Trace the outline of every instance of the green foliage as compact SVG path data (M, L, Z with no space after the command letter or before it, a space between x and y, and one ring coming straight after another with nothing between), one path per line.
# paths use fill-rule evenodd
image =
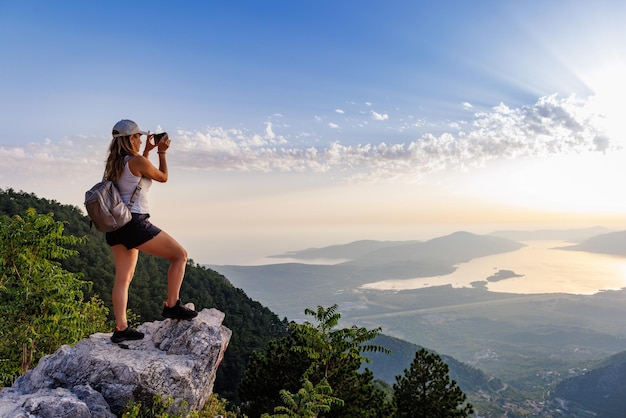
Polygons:
M227 406L228 402L215 393L210 395L202 410L198 412L194 411L188 411L188 406L186 402L182 402L173 409L174 401L171 397L164 397L157 395L154 396L150 405L144 405L138 402L132 402L127 405L121 415L122 418L214 418L220 415L225 418L237 418L236 413L227 411Z
M394 386L394 397L397 417L426 418L436 418L467 417L473 414L473 408L470 403L465 404L466 396L453 380L449 379L448 367L436 353L429 352L422 348L416 352L414 360L409 369L404 371L404 375L396 377L397 382Z
M220 415L225 418L237 418L238 416L237 412L229 410L229 402L221 397L217 393L212 393L202 409L199 413L199 418L214 418L220 416Z
M189 413L187 409L188 405L184 402L176 407L173 407L174 403L173 399L169 397L163 397L155 394L150 405L146 405L136 402L132 402L128 405L126 407L122 414L122 418L197 418L198 414L194 412ZM177 412L172 412L173 408L177 410Z
M292 330L304 344L294 349L302 351L313 361L313 366L306 373L326 379L332 379L334 374L340 372L346 363L358 362L360 364L371 360L361 355L362 352L389 352L383 347L365 343L375 338L380 334L381 329L368 330L354 326L350 328L336 329L341 316L337 311L337 304L327 309L318 305L317 312L307 308L304 313L314 317L316 324L307 321L300 325L293 323L291 325Z
M315 323L290 324L290 335L269 344L265 353L255 352L251 357L245 376L240 385L240 396L243 402L242 408L250 417L258 417L278 407L287 408L292 414L296 410L312 411L310 402L320 394L330 395L324 392L326 386L332 389L332 399L341 400L341 402L323 403L331 398L319 398L316 411L325 417L344 417L348 416L371 417L389 416L392 406L385 401L385 393L377 389L373 382L373 375L367 369L363 372L359 372L362 363L368 361L361 353L368 351L386 352L385 348L366 343L378 335L380 330L371 330L355 327L335 330L340 318L336 305L326 309L318 306L317 311L308 310L304 311L315 318Z
M276 414L272 415L267 414L263 414L261 418L316 418L321 413L330 412L332 405L344 406L344 402L340 399L332 396L332 389L325 378L321 382L314 386L309 380L305 378L301 389L297 393L293 394L286 390L281 390L280 393L284 405L277 406L275 409Z
M264 351L256 350L251 354L244 376L239 386L239 396L243 403L242 408L249 417L258 417L265 412L272 412L276 406L281 405L280 391L284 389L292 392L298 391L301 386L302 377L308 368L311 362L304 354L293 349L296 343L293 337L287 336L278 341L270 341Z
M0 385L10 385L13 379L36 364L41 357L51 353L63 344L74 344L87 335L104 330L108 311L96 296L86 300L83 291L90 285L77 275L64 270L58 260L67 259L77 253L69 247L79 244L85 240L64 233L63 223L55 221L51 215L40 215L33 209L28 209L23 216L0 216L0 316L3 320L0 324Z

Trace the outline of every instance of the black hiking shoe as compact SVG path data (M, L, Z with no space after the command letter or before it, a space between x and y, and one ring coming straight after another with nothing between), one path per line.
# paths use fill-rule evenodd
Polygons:
M144 333L138 331L129 327L122 331L120 331L117 326L111 337L111 341L114 343L119 343L123 341L130 340L139 340L144 338Z
M182 305L179 299L174 307L169 307L166 302L162 312L162 316L166 318L177 319L190 320L196 317L199 313L194 310L186 307Z

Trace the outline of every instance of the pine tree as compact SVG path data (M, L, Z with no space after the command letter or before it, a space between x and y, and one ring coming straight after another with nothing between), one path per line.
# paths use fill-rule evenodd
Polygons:
M436 353L429 352L422 348L416 352L414 360L411 365L409 370L404 369L404 376L396 376L397 382L394 386L394 399L397 417L426 418L438 418L467 417L473 414L473 408L471 404L465 402L467 397L457 385L455 381L450 379L448 367Z

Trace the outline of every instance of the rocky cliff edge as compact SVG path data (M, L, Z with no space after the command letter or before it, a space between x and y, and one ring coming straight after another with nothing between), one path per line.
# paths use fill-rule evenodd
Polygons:
M12 387L3 389L0 393L0 417L16 417L43 418L65 416L80 418L114 418L130 401L139 402L146 406L151 404L155 395L175 399L171 409L200 410L211 395L218 367L222 360L232 334L231 330L222 325L225 314L215 309L204 309L192 321L167 320L141 324L137 329L145 333L145 339L115 344L110 341L111 334L102 333L94 334L73 346L63 345L55 353L41 359L36 368L17 379Z

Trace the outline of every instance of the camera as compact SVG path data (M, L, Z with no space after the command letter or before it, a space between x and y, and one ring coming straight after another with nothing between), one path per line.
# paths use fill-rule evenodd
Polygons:
M161 132L163 133L154 134L154 140L155 144L158 144L161 139L168 133L166 132Z

